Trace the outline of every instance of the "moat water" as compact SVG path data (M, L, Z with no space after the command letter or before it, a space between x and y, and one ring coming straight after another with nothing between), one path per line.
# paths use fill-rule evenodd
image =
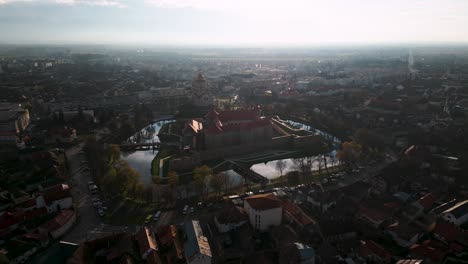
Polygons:
M143 151L121 152L121 158L129 163L133 168L139 172L141 182L145 184L151 184L152 175L151 174L151 163L158 151L148 150ZM141 143L150 142L160 142L158 135L159 131L164 124L173 122L176 120L165 118L167 119L162 119L146 127L127 140L129 142ZM329 166L335 163L336 150L339 146L340 142L336 137L314 128L294 121L286 120L287 123L297 128L301 128L307 130L317 133L330 140L334 143L334 149L332 152L325 154L327 159L327 163ZM280 177L280 173L276 168L277 161L269 161L271 162L256 164L252 166L252 170L269 179ZM233 171L232 170L224 172L229 175L233 186L240 185L243 181L241 176ZM284 159L285 167L283 174L297 169L292 159ZM318 169L316 164L314 169Z

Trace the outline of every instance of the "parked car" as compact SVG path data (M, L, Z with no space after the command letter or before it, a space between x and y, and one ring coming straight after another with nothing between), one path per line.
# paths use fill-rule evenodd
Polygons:
M151 215L148 215L145 219L145 224L147 224L153 219L153 215L149 214Z
M158 221L161 214L161 211L157 211L154 216L154 221Z

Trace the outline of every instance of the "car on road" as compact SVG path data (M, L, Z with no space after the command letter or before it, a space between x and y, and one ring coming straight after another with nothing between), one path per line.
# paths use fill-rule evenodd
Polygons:
M101 210L98 210L98 212L99 216L103 217L105 215L105 211Z
M100 198L96 197L94 197L90 200L94 203L95 202L99 202L100 200Z
M153 215L149 214L151 215L148 215L145 219L145 224L147 224L153 219Z
M194 207L190 207L189 212L190 213L194 213L195 209L194 211Z
M158 221L160 217L161 213L161 211L157 211L154 216L154 221Z
M185 205L182 212L184 216L185 215L188 213L189 207L188 205Z

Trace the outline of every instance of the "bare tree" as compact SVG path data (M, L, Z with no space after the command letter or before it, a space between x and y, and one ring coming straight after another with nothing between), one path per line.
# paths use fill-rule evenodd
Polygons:
M277 160L275 165L276 169L280 172L280 176L283 176L283 173L285 169L287 164L286 163L284 160Z

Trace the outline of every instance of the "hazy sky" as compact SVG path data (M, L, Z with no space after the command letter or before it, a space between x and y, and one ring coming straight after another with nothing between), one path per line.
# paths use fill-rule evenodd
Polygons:
M142 44L242 45L298 45L343 44L431 42L468 42L468 0L0 0L0 43L39 43Z

